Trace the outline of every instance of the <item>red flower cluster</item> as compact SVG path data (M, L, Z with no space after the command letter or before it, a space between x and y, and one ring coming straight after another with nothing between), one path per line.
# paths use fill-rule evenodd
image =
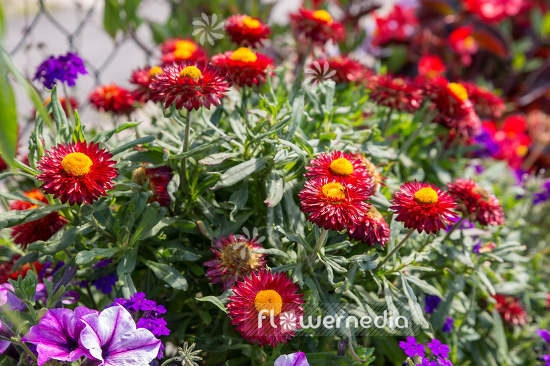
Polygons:
M134 104L135 100L131 92L124 88L118 86L114 84L103 86L98 86L89 96L89 101L99 112L111 112L117 115L130 115L135 109Z
M46 264L39 264L38 262L30 263L25 264L21 266L14 271L14 266L17 261L21 256L19 255L14 255L9 262L7 261L0 264L0 284L6 283L9 279L16 280L21 275L24 279L28 271L32 271L34 267L36 272L40 272L45 265Z
M497 23L503 20L507 17L516 16L522 9L524 0L464 0L465 7L470 12L476 15L484 21L488 23Z
M169 207L171 203L171 198L168 192L168 185L172 178L173 172L167 165L155 168L149 168L141 167L135 170L132 176L132 182L136 183L142 186L148 182L149 189L153 192L153 195L148 202L157 202L162 206Z
M255 48L262 45L262 41L266 39L271 33L270 28L259 20L245 15L235 15L226 19L224 23L225 25L225 29L231 40L233 42L240 46Z
M199 62L200 61L204 62L207 61L207 56L205 51L195 42L189 39L169 39L162 43L159 47L162 54L161 61L166 64L170 64L174 62L191 61Z
M498 294L493 295L493 297L496 301L495 308L499 313L504 322L510 325L516 326L525 324L527 321L527 313L524 307L520 304L518 299L512 296Z
M472 57L478 50L478 44L473 35L473 26L464 26L456 29L449 35L448 42L452 50L458 54L461 58L462 62L465 66L469 66L472 61Z
M395 110L405 112L414 112L421 106L423 99L423 90L419 87L412 80L394 76L390 74L384 75L377 75L370 78L367 87L371 89L370 98L379 105L383 105Z
M531 139L527 132L527 122L524 116L520 115L512 115L505 119L503 123L497 126L496 122L488 121L483 123L483 130L489 134L492 141L496 144L497 148L491 155L495 159L507 161L511 167L517 169L522 165L524 159L528 152L528 148L531 143Z
M328 70L334 70L336 73L330 78L337 83L363 82L370 74L370 70L357 61L345 56L336 56L338 57L322 58L315 61L320 65L328 64ZM310 70L315 68L313 63L309 65Z
M381 46L393 42L404 42L409 41L419 23L417 17L416 17L414 8L404 7L399 5L395 5L388 15L384 18L376 16L375 18L377 25L374 38L372 42L374 46Z
M339 43L345 40L346 33L343 25L333 20L330 14L324 10L318 10L314 11L302 8L298 12L290 15L290 24L298 38L304 38L320 46L324 46L327 41L331 40L335 43Z
M469 99L473 104L476 112L479 116L494 119L500 118L506 110L506 106L504 100L490 91L473 83L465 82L461 82L461 85L463 85L468 93Z
M434 55L425 55L418 61L418 75L419 75L428 79L431 79L442 76L446 72L446 68L440 56Z
M230 51L212 57L212 63L224 70L228 73L233 83L234 84L242 87L246 85L249 86L258 85L266 80L268 69L272 65L273 61L272 59L262 54L254 52L247 48L242 47L237 50L232 52Z
M482 225L500 225L504 224L504 213L497 197L491 194L479 186L472 180L458 178L453 182L448 184L447 189L455 198L457 202L459 210L472 222L477 221Z
M147 66L143 68L133 71L129 81L132 84L136 85L136 89L132 91L132 97L136 100L142 103L145 103L151 99L152 94L152 90L150 86L153 80L154 76L163 72L161 67L157 66L151 67Z

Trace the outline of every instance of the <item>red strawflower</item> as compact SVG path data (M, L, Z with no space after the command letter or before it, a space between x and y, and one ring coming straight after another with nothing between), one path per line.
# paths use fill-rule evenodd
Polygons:
M60 198L61 202L80 205L84 203L90 204L102 196L107 196L106 191L114 188L113 180L117 175L117 169L113 167L116 162L111 160L112 155L104 149L99 149L99 145L94 143L88 144L80 142L74 143L57 145L45 154L36 167L44 172L37 176L37 179L43 182L41 189L48 194L53 194L55 198Z
M346 33L343 25L334 21L329 13L324 10L319 10L313 11L308 9L300 8L298 12L290 15L290 23L294 32L298 38L305 38L320 46L324 46L327 41L330 40L337 44L345 40Z
M523 115L513 115L506 118L502 125L497 126L495 122L487 121L483 123L483 129L490 135L493 142L497 145L498 149L491 156L496 159L507 161L512 168L519 168L522 164L532 140L527 133L527 121Z
M369 173L358 158L353 154L340 151L336 151L330 153L320 154L314 159L310 161L310 165L305 167L308 172L303 175L309 177L327 177L331 180L348 183L360 186L373 187L372 179Z
M377 26L372 43L375 46L381 46L391 42L408 42L418 26L419 22L415 14L415 8L403 7L399 5L395 5L391 12L384 18L379 17L375 15Z
M475 181L458 177L455 181L448 184L447 188L450 194L454 196L458 205L458 209L466 216L468 220L472 222L477 221L482 225L503 225L505 220L502 208L497 197L480 187Z
M224 23L225 29L231 40L239 46L250 47L255 48L262 45L262 41L268 37L271 33L270 27L264 24L260 20L244 15L235 15L226 19Z
M273 60L265 55L259 53L255 53L249 49L243 47L233 52L229 51L212 57L212 63L228 72L233 83L241 87L247 85L249 86L258 85L262 82L265 82L268 70L272 66Z
M525 324L527 321L527 313L524 307L520 304L518 299L512 296L497 294L492 296L496 301L495 308L499 313L501 317L508 325L512 325L516 326Z
M162 206L169 207L171 203L171 198L168 192L168 185L172 178L173 174L172 169L168 165L155 168L150 168L140 167L135 170L132 175L132 182L143 186L147 182L149 183L148 188L154 193L149 200L149 202L157 202Z
M436 78L430 84L430 96L439 112L434 121L443 125L463 136L470 137L478 135L481 131L481 122L475 111L471 101L468 98L468 94L465 88L461 84L455 83L449 83L445 78Z
M418 61L418 74L423 77L430 79L441 76L446 72L446 68L444 63L440 56L434 55L425 55Z
M131 93L126 89L118 86L113 83L111 85L99 86L89 95L89 101L99 112L111 112L117 115L128 115L135 110L134 104L135 100Z
M157 102L161 102L166 109L173 105L178 109L186 108L188 111L197 110L203 105L209 110L211 105L216 106L221 105L221 100L231 85L228 80L228 75L217 67L201 62L197 63L193 62L184 62L182 63L176 63L164 66L161 73L156 74L150 86L152 90L151 98Z
M423 99L423 93L421 88L416 85L413 81L399 77L395 77L389 73L384 75L377 75L370 78L369 87L371 90L370 95L370 99L380 105L385 106L400 111L412 113L417 110L421 106Z
M166 64L170 64L174 62L190 61L201 62L206 62L208 58L203 48L193 41L189 39L169 39L162 43L159 47L162 54L161 61Z
M358 240L370 245L377 243L381 244L383 247L389 241L390 235L390 229L387 223L383 217L375 207L371 205L362 220L360 224L348 228L348 231L350 239Z
M142 103L146 103L147 101L151 100L152 88L151 90L150 85L153 80L154 76L163 72L161 67L157 66L151 67L147 66L143 68L133 71L131 77L129 81L132 84L136 85L136 89L132 91L132 97L136 100Z
M237 237L230 233L229 236L218 239L214 238L212 244L216 247L211 249L215 256L211 260L203 264L209 268L206 272L207 277L211 280L212 284L216 284L220 283L223 291L227 290L233 286L245 276L264 267L267 262L265 258L266 254L252 253L256 250L264 248L257 240L257 236L251 239L243 236Z
M326 62L328 66L328 70L334 70L336 73L330 78L337 83L342 83L361 82L370 74L370 70L357 61L345 56L336 56L338 57L323 58L316 60L319 65L324 65ZM312 63L308 68L313 68L316 66Z
M274 347L281 343L285 343L295 335L295 330L300 329L300 320L303 316L303 309L300 305L305 302L300 298L304 295L297 293L301 289L290 280L284 272L274 273L262 268L258 273L252 272L250 277L245 277L243 282L238 282L232 289L234 295L229 297L230 302L227 306L232 325L237 325L235 330L252 343L256 342L260 346L272 345ZM275 324L274 328L271 323Z
M456 209L456 204L452 196L435 186L428 183L415 181L405 183L400 187L399 191L395 192L391 201L392 205L390 208L397 214L396 221L403 222L405 227L411 229L416 229L420 233L424 231L429 234L435 233L453 223L452 219L459 216L451 210Z
M506 110L506 106L503 99L493 93L487 89L476 85L477 84L466 82L460 82L466 89L469 99L473 104L476 112L479 116L494 119L500 118Z
M19 255L14 255L10 261L6 261L0 264L0 284L4 284L10 279L17 281L20 274L24 279L28 271L32 271L33 266L38 274L46 264L40 264L37 262L31 263L27 263L19 267L14 270L14 266L17 261L21 256Z
M477 15L484 21L488 23L497 23L509 16L514 16L519 13L523 6L523 0L464 0L464 5L469 12Z
M472 61L472 57L478 50L478 44L473 35L473 26L463 26L456 29L449 35L448 40L449 45L453 51L457 53L461 58L462 62L465 66L469 66Z
M301 209L305 214L310 214L307 219L318 226L328 230L333 230L340 231L347 227L358 225L370 205L365 202L369 197L370 193L370 187L352 184L336 180L326 176L321 176L306 181L304 188L299 194L299 198L301 202Z

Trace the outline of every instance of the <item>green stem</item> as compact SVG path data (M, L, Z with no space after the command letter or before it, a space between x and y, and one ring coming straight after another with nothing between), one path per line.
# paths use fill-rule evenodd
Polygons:
M63 84L62 82L63 88L63 90L65 98L65 103L67 110L67 112L71 121L74 121L74 112L71 105L68 91L67 87L64 82Z
M181 184L185 193L188 194L189 192L188 182L187 175L187 157L183 157L182 164L180 176L181 180ZM188 110L186 113L186 119L184 136L184 140L183 153L187 153L189 150L190 125L190 114Z
M460 220L455 223L447 233L445 237L443 238L442 242L446 241L450 236L462 223L465 219L467 217L463 216Z
M384 136L386 135L388 129L390 124L391 124L391 119L393 111L393 108L390 107L387 116L385 120L382 120L381 131L381 135Z
M411 228L407 234L398 245L396 245L394 249L380 262L376 268L377 269L381 268L395 253L399 250L412 235L414 233L415 229L413 228L412 230Z
M33 354L25 343L21 341L16 338L12 338L12 341L20 345L28 354L28 355L32 357L35 362L38 362L38 360L37 356Z
M413 132L407 139L400 148L397 155L399 156L403 153L406 153L416 138L420 133L435 117L435 113L430 113L432 114L426 114L423 119L421 126L413 131Z
M326 229L324 229L319 238L316 244L312 253L307 259L305 263L304 269L306 269L310 267L318 253L327 236L329 231Z
M176 362L180 361L179 357L174 357L170 359L169 359L162 364L161 366L166 366L170 363L172 362Z

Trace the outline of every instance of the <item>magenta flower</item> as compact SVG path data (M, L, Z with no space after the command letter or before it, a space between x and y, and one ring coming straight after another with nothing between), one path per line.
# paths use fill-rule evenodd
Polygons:
M274 364L274 366L309 366L309 364L305 355L303 352L296 352L296 353L285 355L283 355L277 358Z
M8 300L8 295L9 291L8 288L2 287L0 287L0 306L4 305Z
M420 344L418 344L415 338L416 337L407 337L407 342L403 341L399 341L399 346L404 350L406 355L410 357L413 357L417 355L421 357L425 357L425 349L424 345Z
M542 330L540 329L536 331L539 336L543 338L545 342L550 343L550 333L548 330L542 329ZM0 303L1 305L1 300Z
M423 363L419 364L416 364L416 366L438 366L436 362L437 361L430 361L430 360L426 358L422 358L421 362Z
M130 313L123 306L114 306L104 310L100 313L91 314L81 318L85 326L80 335L80 345L88 351L87 357L98 361L97 366L131 366L148 365L151 361L157 357L161 343L149 330L143 328L137 329L134 321Z
M41 366L45 363L53 359L60 361L64 361L73 362L86 355L86 350L80 345L78 341L85 324L80 321L83 316L96 314L97 312L82 306L76 308L74 312L69 309L51 309L40 319L39 324L32 327L22 340L36 345L38 354L38 364Z
M442 344L439 340L435 339L434 339L429 343L427 343L428 348L432 351L433 355L442 357L443 358L448 358L450 349L449 348L446 344Z

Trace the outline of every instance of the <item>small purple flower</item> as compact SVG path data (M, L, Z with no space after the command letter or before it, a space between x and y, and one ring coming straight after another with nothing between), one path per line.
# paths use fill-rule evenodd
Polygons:
M9 328L4 325L0 319L0 335L4 337L9 339L13 334L9 329ZM4 353L10 345L12 343L9 341L0 341L0 355Z
M51 309L42 317L37 325L33 326L27 334L23 337L22 341L31 343L37 345L38 363L40 366L53 359L60 361L74 362L86 354L86 350L80 345L78 340L85 325L80 321L84 316L96 314L97 312L82 306L76 308L74 312L69 309Z
M104 310L99 314L91 314L83 317L81 321L85 323L85 327L80 334L80 343L88 352L87 357L98 361L97 366L124 366L147 365L157 357L161 343L149 330L141 328L137 329L134 321L130 313L123 306L114 306Z
M34 80L39 80L47 89L52 89L58 80L63 83L67 83L68 86L74 86L79 73L80 74L87 74L87 71L81 58L75 53L68 52L66 55L59 56L57 57L51 56L42 62L38 67L35 75Z
M454 324L452 318L449 316L448 316L443 326L442 327L442 332L446 333L450 333L452 330L454 326Z
M165 336L170 335L170 330L166 327L167 323L163 318L144 317L139 319L137 324L137 328L143 328L147 329L152 332L155 336L159 337L164 335Z
M477 254L479 254L480 250L482 246L481 238L480 241L479 239L475 245L474 245L472 249L472 253Z
M425 312L431 314L435 311L439 304L440 304L441 300L438 296L432 295L427 295L425 299L426 306L425 307Z
M541 331L540 329L536 331L539 336L543 338L545 342L550 343L550 334L548 330L542 329Z
M283 355L279 357L275 360L274 366L309 366L305 353L301 352L298 352L290 354L286 355Z
M146 299L146 295L145 294L141 292L137 292L131 297L129 301L131 302L129 306L129 309L136 311L148 311L155 310L157 305L155 301L150 300Z
M91 267L94 269L106 267L113 262L113 259L104 259L99 261Z
M450 349L449 348L446 344L442 344L439 340L435 339L434 339L429 343L427 343L428 348L432 351L433 355L442 357L443 358L448 358Z
M440 366L454 366L451 361L440 357L439 358L438 356L437 361Z
M110 274L112 275L105 276L98 279L93 282L93 284L97 290L99 290L104 294L110 294L112 291L113 287L116 283L118 279L116 275L114 274Z
M407 342L403 341L399 341L399 346L404 350L406 355L410 357L413 357L417 355L421 357L425 357L425 349L424 345L420 344L418 344L415 338L416 337L407 337Z
M426 358L422 358L421 364L416 364L416 366L437 366L437 365L436 361L430 361L430 360Z
M541 188L541 191L534 194L533 198L533 202L535 205L543 203L549 200L550 200L550 179L547 179Z

